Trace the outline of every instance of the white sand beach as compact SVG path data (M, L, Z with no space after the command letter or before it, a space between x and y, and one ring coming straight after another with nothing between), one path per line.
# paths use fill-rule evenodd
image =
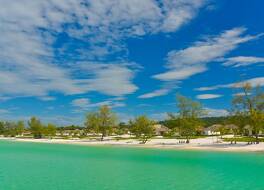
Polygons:
M71 144L91 146L103 145L112 146L121 146L134 147L157 148L175 149L192 150L202 150L215 151L248 152L264 152L264 143L262 142L258 144L253 144L249 145L245 142L237 142L237 144L231 144L228 142L219 141L216 137L208 137L204 138L192 139L189 144L183 143L179 143L180 139L171 139L157 138L151 139L145 144L140 144L139 140L134 139L118 140L114 140L110 138L107 138L103 141L84 139L41 139L19 138L10 138L0 137L0 140L11 140L21 142L47 143L64 144Z

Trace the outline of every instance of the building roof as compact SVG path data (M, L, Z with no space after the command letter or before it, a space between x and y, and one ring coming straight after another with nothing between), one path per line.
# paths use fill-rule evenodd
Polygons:
M153 128L157 131L163 132L161 131L165 132L170 131L168 130L170 129L165 126L160 124L157 124L153 125Z
M220 129L220 128L224 126L220 124L215 124L209 127L205 128L205 131L216 131Z

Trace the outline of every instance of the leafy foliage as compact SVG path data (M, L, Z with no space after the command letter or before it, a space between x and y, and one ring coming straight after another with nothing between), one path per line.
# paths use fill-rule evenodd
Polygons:
M242 133L243 129L243 127L247 124L251 126L257 143L259 142L258 135L259 137L259 132L264 129L264 94L261 88L260 87L252 88L251 84L246 83L244 84L240 84L240 89L242 89L243 93L239 94L240 95L235 96L232 102L232 116L231 118L233 123L240 127L240 133Z
M41 123L40 120L35 117L30 117L32 118L28 121L28 125L31 132L35 139L36 138L42 138L43 136L43 128Z
M98 111L95 112L91 112L87 114L85 124L87 131L93 131L91 132L101 133L101 140L111 131L112 127L116 125L117 118L116 116L109 107L105 105L105 106L100 107Z
M130 122L131 130L136 137L140 139L143 144L145 144L146 143L148 139L152 137L154 133L154 129L153 126L154 122L145 116L139 116L134 119L135 120L130 120Z
M169 128L177 128L180 135L185 136L186 136L187 140L187 143L189 143L189 137L191 136L197 131L201 130L202 125L202 121L200 119L205 113L200 103L192 100L188 98L181 95L177 95L177 103L178 111L179 109L178 115L168 114L169 119L168 120L166 124Z

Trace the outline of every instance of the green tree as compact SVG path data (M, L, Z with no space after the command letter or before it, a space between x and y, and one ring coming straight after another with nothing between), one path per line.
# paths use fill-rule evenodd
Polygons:
M264 113L254 109L253 108L250 112L250 122L253 127L253 130L255 137L257 145L259 142L259 135L260 131L263 131L264 129Z
M16 135L22 135L25 130L25 128L24 121L18 121L16 125Z
M87 112L86 118L86 122L85 120L84 126L86 127L86 131L94 133L99 133L100 130L99 129L100 122L98 113L96 112L89 112L88 114Z
M24 131L24 125L23 121L13 122L15 121L8 121L4 122L0 122L0 134L7 136L11 136L14 137L18 135L22 135L22 134Z
M263 122L264 124L264 95L263 91L260 87L256 87L254 88L248 83L239 83L238 86L239 89L242 89L242 93L238 95L234 96L233 100L232 101L232 112L231 112L234 124L239 125L240 129L246 125L247 124L248 124L252 127L254 136L255 136L256 142L257 143L259 143L259 132L264 129Z
M128 125L126 123L122 122L119 123L119 124L115 126L112 132L113 132L117 135L119 136L124 134L128 134L126 133L130 130L128 130Z
M136 137L140 139L140 141L144 144L146 143L148 139L152 137L154 133L154 129L153 126L154 122L146 117L147 116L138 116L140 117L136 117L134 120L130 120L130 124L132 133L135 134Z
M172 113L167 113L167 118L162 124L169 128L171 130L169 134L171 136L175 135L176 134L181 134L180 129L181 131L181 122L179 117L177 117L179 116Z
M4 135L5 129L4 122L0 121L0 135Z
M94 112L91 112L87 114L85 124L87 130L89 131L93 131L99 133L101 133L101 142L105 136L110 132L112 127L116 125L117 119L116 115L113 113L109 106L105 105L103 106L101 106L98 111Z
M179 112L178 116L180 128L180 133L181 135L186 137L187 141L185 142L189 143L190 141L190 136L195 134L197 128L200 128L203 124L200 118L201 117L204 115L205 115L205 113L200 103L192 100L188 98L181 95L177 95L177 105Z
M4 134L5 136L9 136L14 137L17 135L16 128L16 123L11 121L6 121L4 124L5 129Z
M49 123L43 130L45 136L51 138L55 136L56 134L56 125Z
M31 118L28 122L29 129L31 132L34 138L42 138L43 136L43 127L40 121L40 120L35 117L31 117Z
M250 121L249 115L239 111L240 112L236 112L232 114L231 115L228 119L227 118L226 124L233 124L237 126L238 128L238 135L242 135L244 132L244 128L248 123L249 125L249 119Z

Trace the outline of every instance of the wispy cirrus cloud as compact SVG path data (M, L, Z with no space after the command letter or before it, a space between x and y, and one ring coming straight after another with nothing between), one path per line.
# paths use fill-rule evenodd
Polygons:
M254 36L252 35L245 35L246 28L234 28L230 30L227 30L216 36L207 37L205 40L196 42L192 46L182 50L174 50L168 53L167 61L166 66L169 70L169 71L162 74L155 75L152 77L157 79L165 81L170 80L178 80L187 78L195 74L206 71L206 64L210 62L214 61L222 57L238 47L239 44L255 39L259 37L259 35Z
M92 108L101 107L99 106L107 105L113 108L120 107L124 107L126 105L125 103L121 101L111 100L107 100L99 102L93 103L90 99L86 98L79 98L72 100L71 105L76 109L73 111L77 113L89 110Z
M89 99L85 98L78 98L80 99L76 99L71 102L71 103L74 107L78 107L84 109L82 108L87 108L91 103Z
M259 86L264 86L264 77L257 77L255 78L254 78L246 80L240 82L225 84L221 84L213 86L204 87L200 87L195 89L197 91L207 91L214 90L222 88L240 88L245 84L247 83L254 87Z
M171 90L167 89L160 89L156 90L152 92L141 95L137 98L139 98L143 99L156 97L159 96L165 95Z
M200 94L195 97L198 99L204 100L209 99L215 99L223 96L219 94Z
M65 1L61 0L33 1L29 0L11 1L6 1L0 0L0 37L0 91L7 97L14 97L35 96L45 99L52 92L58 92L64 94L80 94L88 92L92 89L108 95L124 95L132 93L137 89L132 80L133 71L129 67L121 66L116 61L116 66L111 65L106 72L104 67L99 67L103 70L96 69L91 78L81 78L75 75L67 62L92 61L105 60L111 55L117 55L126 59L127 48L124 42L126 38L142 36L148 34L154 34L162 32L173 32L179 29L183 25L189 22L197 13L200 8L205 5L205 0L188 0L182 1L128 0L130 1L116 0L111 1L105 0L69 0ZM108 85L102 84L102 80L109 79L109 73L113 74L111 81L118 85ZM62 35L68 38L63 43L59 43ZM73 44L76 48L70 52L69 49ZM123 77L125 73L129 77ZM117 82L123 80L123 82Z
M143 99L145 99L157 97L166 95L173 90L179 88L179 82L171 82L169 81L165 83L161 86L161 88L148 93L143 94L139 96L138 97L138 98Z
M216 61L226 55L230 52L235 49L241 44L257 38L264 34L254 35L246 35L246 28L238 27L223 32L216 36L207 36L204 40L196 42L191 46L187 48L180 50L174 50L168 53L166 67L168 71L160 74L154 75L153 78L157 79L164 82L181 81L199 73L205 72L208 68L207 69L207 64L211 62Z
M223 65L226 66L239 67L252 65L262 63L264 63L264 59L263 57L247 56L236 56L238 57L233 57L221 59L220 61L223 61Z
M187 78L191 77L191 76L196 74L201 73L207 70L206 66L204 65L198 65L196 66L184 67L177 69L169 71L165 73L154 75L153 78L158 79L164 81L181 80L187 79Z

